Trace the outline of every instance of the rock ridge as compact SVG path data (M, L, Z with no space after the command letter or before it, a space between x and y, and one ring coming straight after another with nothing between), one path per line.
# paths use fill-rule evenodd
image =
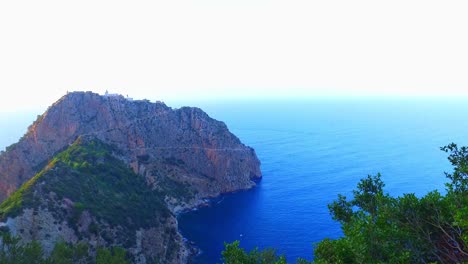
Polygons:
M232 192L253 187L256 181L261 178L260 163L253 149L245 145L234 135L230 132L224 123L213 119L200 109L193 107L185 107L173 109L160 102L153 103L147 100L131 100L119 95L104 96L90 92L72 92L64 96L48 108L28 129L26 133L17 143L10 146L0 156L0 202L10 196L34 176L48 166L57 154L69 148L79 138L89 141L94 139L114 147L113 155L138 176L143 178L148 187L159 194L172 215L163 220L163 227L141 230L136 235L138 244L143 244L157 252L162 252L164 245L151 240L150 237L164 237L167 243L173 243L179 252L164 263L187 262L188 249L177 230L176 214L200 205L208 198L215 197L223 193ZM68 226L60 226L60 236L55 233L52 236L45 231L59 228L47 210L41 209L24 208L22 213L2 224L12 226L14 231L26 228L31 221L31 215L35 215L49 229L29 231L45 235L42 239L46 248L50 248L53 238L66 237L71 242L78 241L77 235ZM90 221L96 216L88 215L83 221ZM167 236L175 239L167 240ZM31 238L21 236L26 240ZM145 261L135 261L140 264Z
M147 100L131 101L122 96L103 96L90 92L73 92L64 96L55 103L29 127L27 132L18 143L11 145L0 157L0 201L3 200L41 169L48 159L74 142L79 135L92 135L104 142L116 145L124 152L122 156L134 171L150 178L156 176L151 173L153 159L159 163L164 159L179 161L184 168L184 173L191 182L205 182L207 186L195 186L203 192L200 196L212 197L222 193L248 188L254 185L252 179L261 178L260 163L253 149L242 144L238 138L230 132L224 123L211 118L199 108L185 107L173 109L160 102L152 103Z

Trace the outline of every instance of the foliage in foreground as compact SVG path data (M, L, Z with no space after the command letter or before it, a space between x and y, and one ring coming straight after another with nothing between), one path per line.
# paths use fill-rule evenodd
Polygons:
M256 248L248 253L239 247L240 241L235 241L229 244L225 242L225 249L222 253L222 259L223 263L230 264L255 264L259 263L264 264L268 263L277 264L286 264L286 260L284 256L278 256L274 249L268 249L260 251Z
M61 242L57 243L49 256L45 256L42 246L37 240L27 244L22 245L19 238L13 237L7 232L0 234L0 264L64 264L85 263L108 264L125 264L129 263L126 252L123 248L115 247L110 249L102 248L98 248L96 254L92 255L87 244L81 243L73 245Z
M468 147L459 148L453 143L441 149L449 154L448 158L454 168L453 173L445 173L449 181L446 185L446 194L443 195L437 191L433 191L420 198L413 194L405 194L400 197L393 197L383 191L384 185L380 174L362 179L354 190L352 200L340 194L337 200L328 205L333 219L340 222L344 236L337 240L325 239L317 244L314 251L315 259L313 263L321 264L332 263L440 263L468 263ZM262 263L282 263L273 251L267 251L275 255L268 259L261 259L262 252L255 250L248 254L238 247L239 243L235 242L231 244L225 244L222 261L227 264ZM298 260L298 263L308 263L304 260Z

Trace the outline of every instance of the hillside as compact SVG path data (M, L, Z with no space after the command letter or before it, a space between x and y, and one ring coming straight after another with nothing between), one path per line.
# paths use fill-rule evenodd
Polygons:
M0 225L7 225L12 234L19 236L23 241L39 240L46 251L52 250L54 243L61 240L73 243L86 242L95 247L116 245L124 247L133 255L135 262L144 263L154 258L164 263L185 263L189 253L177 229L176 213L201 205L208 198L224 193L254 187L256 179L261 178L260 163L253 149L242 144L238 138L229 131L224 123L214 120L200 109L187 107L172 109L161 103L152 103L146 100L138 101L129 100L121 96L102 96L89 92L75 92L68 94L55 103L29 127L27 133L15 144L9 147L0 156L0 207Z
M187 259L187 251L183 247L182 240L177 231L176 220L164 203L164 193L152 190L142 177L138 176L113 154L116 149L95 139L79 138L75 143L52 159L46 167L27 182L0 205L0 219L6 222L11 233L22 238L23 242L38 241L42 244L46 252L50 252L57 241L73 243L84 242L93 246L94 248L116 246L125 247L136 259L155 260L164 260L170 263L180 263Z

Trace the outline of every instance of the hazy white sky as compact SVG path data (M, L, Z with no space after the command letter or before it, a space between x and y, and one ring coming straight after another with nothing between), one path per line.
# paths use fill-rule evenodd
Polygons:
M14 110L49 105L69 90L91 90L102 94L105 90L153 100L273 97L391 95L467 96L468 92L468 1L395 0L389 1L371 0L319 1L231 0L104 1L94 0L66 1L34 0L30 1L0 1L0 111Z

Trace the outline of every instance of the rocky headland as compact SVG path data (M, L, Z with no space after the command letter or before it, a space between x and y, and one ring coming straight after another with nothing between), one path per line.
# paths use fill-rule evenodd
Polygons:
M156 260L165 263L187 263L191 251L177 230L176 214L198 206L207 199L225 193L254 187L256 180L261 178L260 163L253 149L241 143L239 139L229 131L224 123L211 118L199 108L186 107L173 109L160 102L153 103L147 100L131 100L119 95L103 96L90 92L74 92L66 95L55 103L30 126L24 136L0 155L0 218L0 222L24 241L39 240L47 252L59 240L72 243L85 242L95 246L122 246L131 253L135 263L146 263ZM103 213L101 207L109 207Z

